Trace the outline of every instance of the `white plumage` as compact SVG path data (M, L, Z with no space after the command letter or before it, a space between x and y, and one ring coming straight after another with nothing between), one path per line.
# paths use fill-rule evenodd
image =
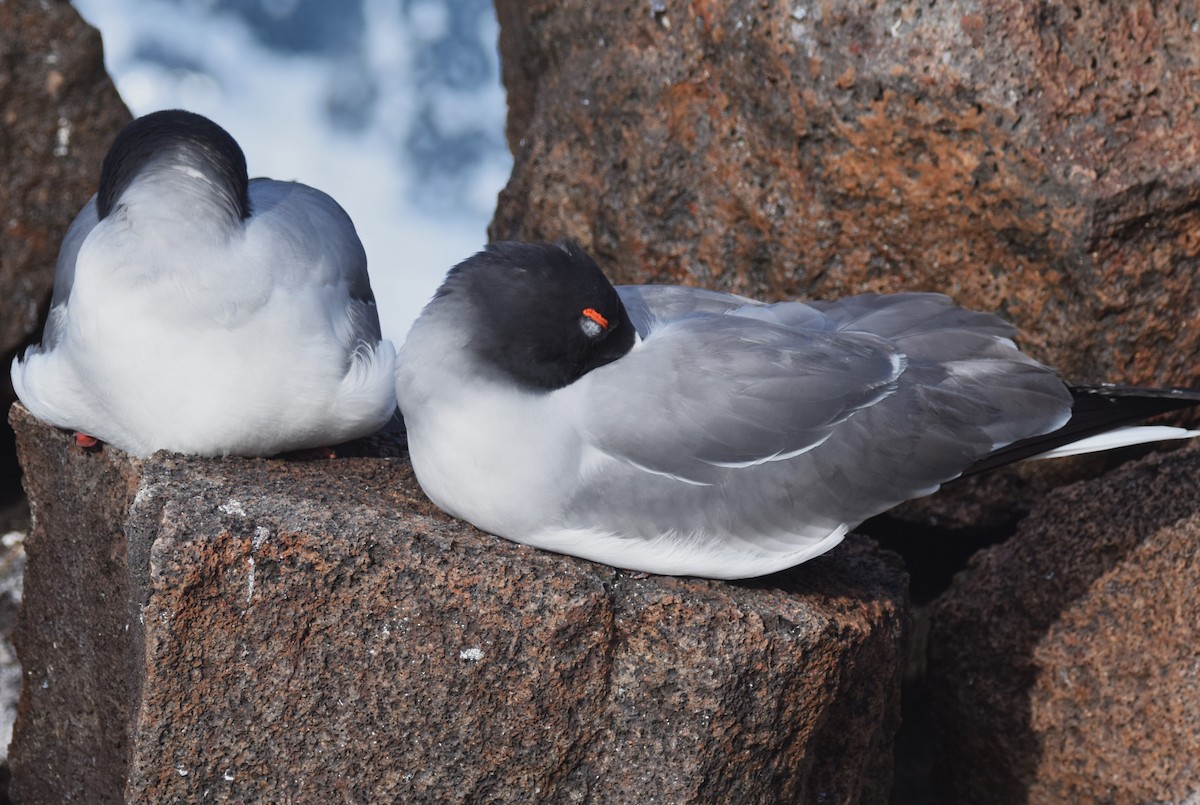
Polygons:
M297 183L257 179L247 183L242 152L226 132L200 116L174 110L138 119L117 139L106 161L100 191L80 212L64 240L56 269L55 291L43 341L13 362L11 373L17 396L38 418L57 426L81 431L141 457L160 449L202 455L263 455L340 443L379 430L394 414L394 347L381 337L362 246L348 216L329 195Z

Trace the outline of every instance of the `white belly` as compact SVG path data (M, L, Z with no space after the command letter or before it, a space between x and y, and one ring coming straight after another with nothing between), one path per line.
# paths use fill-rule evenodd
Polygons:
M408 419L409 445L414 470L425 492L438 507L485 530L520 541L530 533L560 521L562 505L580 476L580 441L576 431L542 404L546 397L485 388L420 410L418 420Z

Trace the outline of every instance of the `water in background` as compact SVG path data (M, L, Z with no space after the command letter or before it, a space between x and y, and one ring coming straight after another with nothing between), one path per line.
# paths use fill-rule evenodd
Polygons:
M449 267L482 247L498 194L512 165L503 137L505 105L496 49L498 26L489 0L76 0L75 7L103 34L107 67L127 105L136 116L164 108L184 108L209 116L228 130L244 148L251 175L302 181L330 193L350 214L365 245L384 332L397 346Z

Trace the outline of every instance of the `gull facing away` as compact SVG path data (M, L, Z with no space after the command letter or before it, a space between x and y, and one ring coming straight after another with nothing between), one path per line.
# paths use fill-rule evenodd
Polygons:
M394 348L381 334L364 251L350 218L330 196L298 183L248 178L243 152L228 132L201 115L173 109L135 119L118 135L104 161L98 193L83 208L69 228L58 257L51 308L41 343L13 361L10 375L19 400L40 420L101 439L134 455L145 456L161 449L190 454L259 456L341 443L379 430L394 415Z
M835 301L765 304L721 293L676 286L613 286L578 245L496 242L454 268L413 326L398 355L396 383L416 478L432 501L448 513L510 540L631 570L722 578L753 577L796 565L831 549L857 524L910 498L926 495L1002 450L1004 462L1028 457L1128 421L1129 390L1099 388L1072 393L1053 370L1020 353L1012 341L1013 328L994 315L956 308L946 296L924 293L855 296ZM1153 391L1138 417L1200 403L1198 392ZM1180 428L1153 428L1082 448L1200 435ZM1096 400L1094 415L1071 419L1076 398Z

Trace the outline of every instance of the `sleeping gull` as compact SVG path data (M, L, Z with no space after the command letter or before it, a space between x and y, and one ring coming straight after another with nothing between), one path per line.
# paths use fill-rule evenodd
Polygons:
M576 244L494 243L454 268L413 326L398 355L396 381L414 471L423 489L438 507L486 531L526 544L637 571L722 578L756 577L798 564L830 550L860 522L911 498L927 494L1000 451L1007 462L1092 434L1092 425L1070 422L1074 395L1055 372L1017 351L1010 326L994 315L956 308L946 296L924 293L855 296L835 301L765 304L731 295L677 286L614 286ZM1164 391L1150 405L1154 412L1195 404L1200 396ZM1198 435L1178 428L1154 432L1153 439ZM1101 417L1103 429L1119 424L1121 417Z
M58 258L51 308L41 343L13 361L10 375L19 400L40 420L103 440L140 457L161 449L199 455L261 455L336 444L379 430L394 415L394 346L382 338L362 245L346 212L328 195L299 183L248 178L243 152L227 131L200 115L173 109L137 118L118 135L104 161L99 189L70 226Z

